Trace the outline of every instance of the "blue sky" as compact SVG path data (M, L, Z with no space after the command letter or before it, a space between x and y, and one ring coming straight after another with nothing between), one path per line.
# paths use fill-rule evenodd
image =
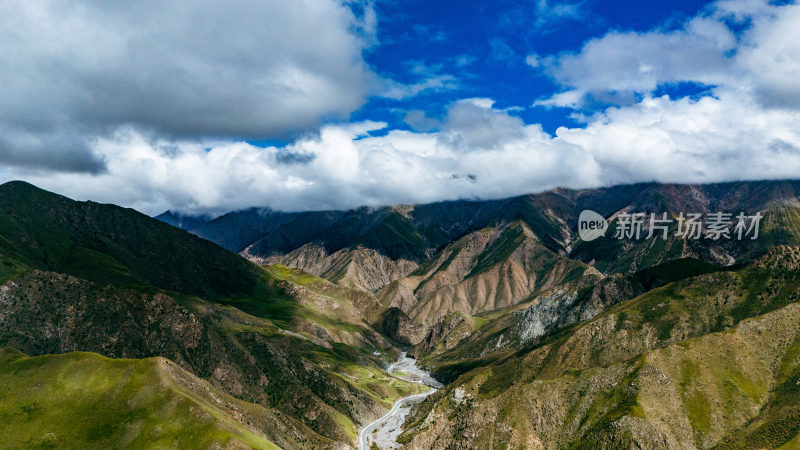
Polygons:
M687 17L694 16L710 2L694 1L655 2L647 1L612 1L558 2L501 0L493 2L477 1L388 1L375 3L378 19L377 36L378 44L366 53L366 59L380 75L407 84L420 83L435 75L452 77L451 89L430 89L409 100L372 99L353 115L354 119L386 120L395 129L412 129L403 119L407 110L422 110L436 118L441 118L450 103L460 98L485 97L494 99L499 108L523 108L515 113L528 123L541 123L550 134L559 126L579 126L581 122L571 119L572 109L533 107L535 100L552 95L559 90L558 84L544 73L526 64L527 55L554 56L562 52L578 52L586 40L603 35L610 30L627 31L644 31L652 28L669 29L680 27ZM675 95L684 95L696 92L692 85L669 91Z
M695 183L800 177L800 6L796 1L738 0L652 2L580 0L418 1L372 0L233 0L223 3L182 0L80 0L73 5L45 0L10 0L0 3L0 182L19 178L74 198L116 203L156 215L165 209L212 214L254 206L286 210L335 209L470 198L500 198L563 187L579 189L635 182Z

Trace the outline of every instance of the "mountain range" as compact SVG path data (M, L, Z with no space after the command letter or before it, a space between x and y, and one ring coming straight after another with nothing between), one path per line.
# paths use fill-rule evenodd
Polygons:
M340 285L372 293L386 310L387 323L378 325L388 330L398 323L415 325L401 329L392 337L416 346L429 330L449 314L462 313L471 316L514 307L558 286L573 284L594 285L610 276L630 273L686 257L719 266L748 261L779 244L800 245L800 183L796 181L767 181L697 185L637 184L590 190L559 190L501 200L448 202L345 211L286 213L257 209L232 212L214 219L184 218L186 229L261 264L283 264L320 276ZM617 221L611 220L611 230L605 237L584 243L576 233L578 216L582 210L592 210L609 219L625 211L670 215L722 212L764 215L758 240L736 240L680 239L670 233L668 239L623 240L612 237ZM156 218L173 224L179 215L167 212Z
M446 386L412 409L398 442L412 448L788 448L800 444L800 309L800 180L693 185L638 184L586 190L562 189L507 199L458 201L339 211L280 212L257 207L212 218L166 211L155 219L119 206L74 201L20 181L0 185L0 434L0 447L149 447L191 442L190 447L339 448L354 447L359 428L382 415L396 400L425 389L384 370L404 350L413 355ZM757 239L694 239L678 236L674 219L665 238L617 239L627 213L706 216L719 213L762 215ZM588 242L581 239L577 219L583 210L593 210L610 222L605 236Z

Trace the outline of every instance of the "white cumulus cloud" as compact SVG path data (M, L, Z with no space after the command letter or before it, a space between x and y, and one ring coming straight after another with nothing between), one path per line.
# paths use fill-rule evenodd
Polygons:
M758 0L728 0L715 4L677 29L633 33L613 32L587 43L580 53L528 58L566 87L546 102L554 105L577 106L591 95L626 100L584 117L585 126L545 132L539 124L526 124L513 109L498 109L490 98L470 98L452 102L443 118L430 118L421 110L409 111L406 120L416 131L388 129L384 122L331 123L286 145L262 148L219 135L203 138L176 125L165 133L144 128L139 120L117 121L85 144L91 156L104 163L104 172L44 171L45 162L0 166L0 181L20 178L75 198L119 203L153 214L169 209L216 213L257 205L286 210L330 209L467 198L497 198L561 187L579 188L645 181L702 183L735 180L800 177L800 72L800 39L794 39L800 29L800 4L777 6ZM56 138L79 148L82 144L58 125L80 109L80 91L66 90L71 95L62 98L55 89L53 102L79 109L47 110L49 128L24 111L37 109L4 90L0 94L22 109L14 134L0 135L21 145L47 145ZM684 81L715 85L710 96L675 98L653 94L659 85ZM355 73L368 78L363 68L334 66L308 71L308 77L337 80ZM284 93L268 84L267 92L275 94L292 115L320 119L317 109L292 109L294 92ZM206 119L223 131L228 120L212 121L219 111L208 111ZM359 40L348 33L340 35L358 52ZM345 24L353 20L348 11L334 8ZM210 88L210 95L226 96L232 91ZM113 43L96 49L100 52L117 52ZM96 59L91 55L82 55L84 63Z
M579 188L644 181L679 182L712 182L733 180L797 177L800 166L800 115L796 110L766 108L755 99L731 90L697 100L648 97L636 105L610 109L590 118L586 128L560 128L553 137L536 124L528 125L511 114L474 101L455 102L438 133L392 130L379 137L369 133L385 128L386 123L372 122L324 126L318 136L301 139L287 146L262 148L243 143L186 143L152 140L130 129L96 143L94 149L108 161L108 173L91 176L77 173L25 174L25 180L73 197L120 203L154 214L170 208L186 211L215 213L256 205L285 210L348 208L359 206L425 202L461 198L497 198L561 187ZM10 180L21 175L12 171L1 176Z
M715 3L675 30L654 29L646 32L631 32L612 31L603 36L587 41L578 53L567 52L552 56L530 55L527 60L529 65L546 73L564 87L563 91L537 101L537 105L575 108L592 98L618 104L633 103L638 95L651 93L661 86L685 82L754 90L766 104L800 106L800 83L800 42L797 32L800 27L800 4L775 6L764 0L732 0ZM745 25L745 31L737 34L731 25Z

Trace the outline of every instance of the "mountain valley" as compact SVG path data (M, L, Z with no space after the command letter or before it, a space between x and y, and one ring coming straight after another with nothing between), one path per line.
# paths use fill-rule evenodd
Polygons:
M354 448L361 427L384 415L397 400L424 392L427 388L386 370L404 350L446 385L413 407L396 442L414 448L714 448L791 447L800 433L800 416L794 403L799 377L800 181L766 181L701 185L633 185L581 191L559 190L509 199L298 213L253 209L228 213L215 219L166 212L155 220L129 209L89 202L77 202L17 181L0 186L0 393L1 447L145 446L196 433L196 447ZM671 227L668 239L617 239L613 235L625 213L763 213L758 240L678 238ZM609 221L607 236L588 242L580 239L576 220L581 210L593 209ZM71 426L80 410L103 409L120 420Z

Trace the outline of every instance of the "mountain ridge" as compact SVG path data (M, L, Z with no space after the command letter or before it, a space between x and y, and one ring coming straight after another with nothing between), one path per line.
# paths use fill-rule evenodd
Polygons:
M29 356L86 351L112 358L165 358L219 392L243 402L255 415L229 415L214 408L206 412L226 416L226 420L249 420L253 417L281 417L259 422L262 441L248 436L249 423L232 424L242 442L274 442L284 448L337 448L354 442L359 426L380 416L400 395L419 392L417 386L384 372L385 360L400 351L369 326L369 310L377 303L369 294L344 288L310 275L280 266L260 267L216 244L129 209L89 202L77 202L22 182L0 185L0 347L13 348ZM149 384L137 384L134 395L158 403L164 396L146 396ZM125 369L107 382L122 390ZM203 414L180 416L199 427ZM125 439L110 429L97 432L109 439ZM82 384L87 377L76 373L73 383ZM143 423L158 423L158 417L150 417ZM175 398L175 390L163 394Z
M564 251L575 231L578 212L585 209L595 210L606 218L625 208L643 212L678 211L705 212L716 209L727 210L734 205L740 210L749 212L782 204L782 200L800 197L800 179L715 183L701 185L644 183L581 190L561 189L495 200L458 200L416 205L402 205L373 208L362 207L354 210L287 213L271 211L263 217L268 221L279 215L275 229L262 225L268 229L264 236L249 243L230 249L240 252L247 250L248 256L265 258L290 252L308 243L318 242L330 253L347 248L360 246L373 249L386 256L393 256L385 245L364 239L364 225L367 231L372 232L372 225L391 215L405 226L412 226L406 233L400 233L401 239L426 246L409 252L412 257L427 256L462 236L486 227L521 220L532 229L547 247L556 252ZM311 217L327 217L327 221L316 223L312 231L300 226L293 240L277 239L285 231L281 228L289 218L295 226ZM251 217L255 208L231 212L206 223L225 220L230 222L236 215ZM193 230L203 236L203 230ZM363 224L353 226L359 219Z
M54 270L92 278L97 282L116 281L131 284L144 283L171 290L216 297L242 294L254 288L259 276L257 268L243 260L239 256L191 234L153 219L132 209L92 202L76 202L63 196L46 191L24 182L10 182L0 186L0 223L3 233L0 243L0 251L14 255L20 262L42 270Z
M394 332L393 338L416 345L427 339L426 335L452 312L472 316L496 309L512 307L565 282L581 284L578 266L593 280L619 273L632 273L683 258L692 258L717 266L752 260L778 244L800 244L800 179L691 185L645 183L579 190L562 189L498 200L458 201L318 213L292 213L291 219L280 218L261 236L240 253L258 263L275 263L299 268L342 285L374 292L384 307L398 309L383 317L393 323L377 327ZM666 213L673 218L679 214L720 212L764 213L758 241L691 239L677 237L674 222L668 239L613 239L618 215L625 212ZM579 212L588 208L610 220L606 236L587 243L581 240L576 226ZM491 243L501 243L516 226L528 237L517 243L509 237L501 247ZM465 268L454 272L453 260ZM226 214L228 222L238 213Z
M125 208L71 200L24 183L0 185L0 348L20 350L37 362L40 354L57 355L42 366L56 369L85 351L113 358L133 358L126 372L155 356L174 366L172 387L155 396L145 396L147 382L134 388L155 409L165 396L190 395L192 407L223 420L211 423L173 409L170 416L209 431L209 442L247 442L254 446L296 448L340 448L354 445L359 426L380 416L397 398L417 393L420 388L382 370L403 348L447 385L415 407L408 417L399 442L425 448L508 446L585 448L639 445L647 448L776 445L796 439L800 416L791 406L800 365L794 343L800 287L800 182L794 180L697 186L644 184L583 191L562 190L495 201L455 202L323 213L284 213L254 208L243 216L232 212L215 232L228 242L237 242L251 261L193 234ZM609 236L583 243L575 226L579 209L592 207L603 215L613 233L623 212L765 212L759 240L617 239ZM203 392L229 396L250 412L245 417L207 406ZM41 430L24 399L9 397L25 411L13 417ZM171 214L166 219L182 224L207 223ZM124 373L116 372L109 386L126 387ZM757 353L769 356L769 370L759 369ZM662 412L657 399L666 394L671 402ZM76 372L74 382L80 386L87 377ZM200 397L186 391L204 385ZM122 435L109 433L106 438L122 442ZM771 348L770 335L782 340ZM149 415L143 426L159 421Z

